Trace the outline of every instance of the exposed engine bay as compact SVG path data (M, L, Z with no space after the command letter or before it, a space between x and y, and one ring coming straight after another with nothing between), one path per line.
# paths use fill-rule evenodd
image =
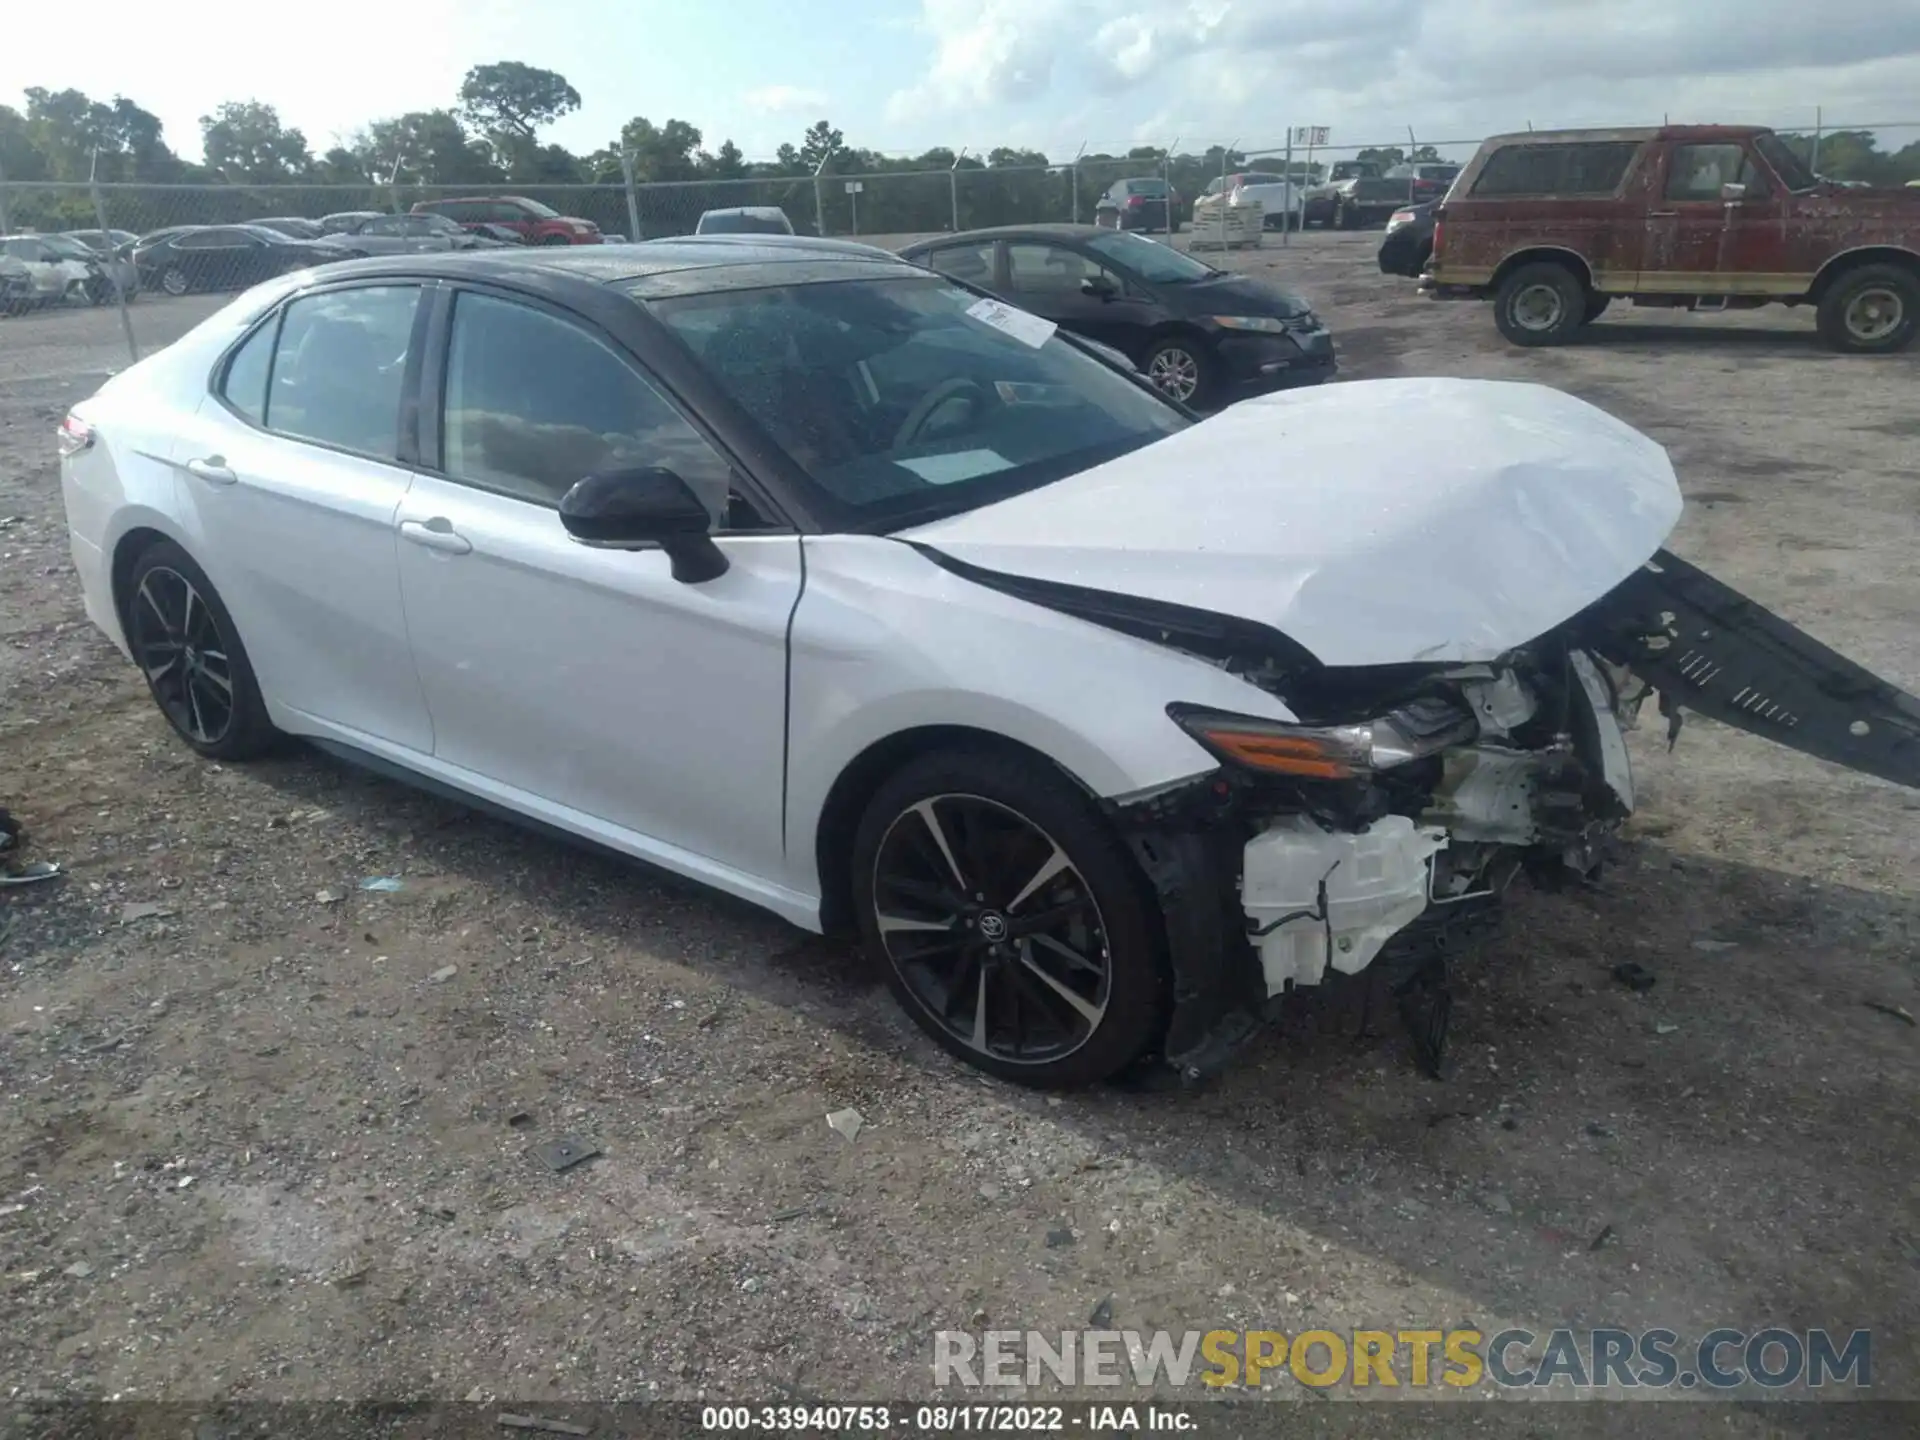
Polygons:
M1655 693L1672 744L1686 709L1892 782L1920 787L1920 703L1664 550L1606 596L1538 639L1489 663L1328 668L1266 626L1156 602L989 572L940 556L941 562L981 582L1220 665L1281 699L1298 721L1285 724L1169 706L1169 715L1222 762L1214 774L1112 806L1158 892L1167 918L1177 995L1164 1058L1192 1080L1210 1072L1258 1029L1271 1001L1386 961L1421 1062L1437 1073L1446 1043L1448 955L1455 935L1485 917L1517 875L1575 880L1595 874L1609 838L1635 806L1625 735Z

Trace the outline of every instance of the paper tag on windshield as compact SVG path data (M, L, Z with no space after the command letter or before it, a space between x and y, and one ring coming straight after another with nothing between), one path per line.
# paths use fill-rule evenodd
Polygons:
M1033 348L1039 348L1056 332L1057 324L993 299L983 299L968 307L965 313L970 317L989 325Z

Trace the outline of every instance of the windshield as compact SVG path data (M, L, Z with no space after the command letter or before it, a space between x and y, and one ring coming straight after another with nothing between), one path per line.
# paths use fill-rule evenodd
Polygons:
M1056 335L1051 324L928 275L720 292L652 302L651 310L679 337L736 402L779 444L853 526L888 528L967 510L1061 479L1184 428L1187 418L1156 395Z
M1756 137L1756 146L1790 192L1799 192L1812 190L1818 187L1818 179L1796 152L1775 134L1767 133Z
M98 258L98 252L80 242L66 237L54 235L41 236L43 243L60 255L70 259L93 260Z
M1187 254L1136 233L1112 231L1103 233L1086 241L1086 248L1150 283L1181 284L1211 278L1220 272Z

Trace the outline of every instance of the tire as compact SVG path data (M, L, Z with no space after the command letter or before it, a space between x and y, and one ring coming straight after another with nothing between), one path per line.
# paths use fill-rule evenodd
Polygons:
M557 234L550 234L543 237L536 243L547 246L562 246L569 245L573 242L566 236Z
M1847 353L1886 354L1908 349L1920 331L1920 276L1910 269L1892 264L1866 264L1846 273L1832 283L1818 305L1818 331L1827 347Z
M160 288L170 296L177 297L185 295L192 287L186 272L180 266L170 266L162 272L159 281Z
M1599 319L1609 308L1612 297L1591 293L1587 296L1583 323L1590 324Z
M1552 262L1538 262L1519 266L1500 285L1494 297L1496 323L1502 335L1515 345L1532 348L1562 344L1585 322L1588 295L1582 281L1564 265Z
M1192 407L1203 405L1211 398L1215 385L1216 359L1203 343L1187 335L1172 335L1158 341L1148 349L1140 365L1141 373L1164 394L1182 404ZM1164 381L1156 372L1156 364L1167 377Z
M265 752L277 738L246 652L230 613L198 564L178 545L162 539L141 553L133 565L122 600L122 624L129 646L148 681L150 694L177 734L199 754L215 760L239 761ZM181 586L187 587L195 603L186 605ZM226 701L224 718L218 714L223 697Z
M1073 1088L1112 1078L1146 1053L1162 1036L1168 993L1159 915L1124 845L1083 793L1046 762L1020 755L965 749L936 752L911 762L882 785L867 807L853 840L853 898L866 947L882 965L894 994L911 1018L950 1053L992 1075L1038 1088ZM1037 899L1057 919L1035 930L1047 943L1035 945L1020 934ZM1058 867L1037 891L1031 887L1051 867Z

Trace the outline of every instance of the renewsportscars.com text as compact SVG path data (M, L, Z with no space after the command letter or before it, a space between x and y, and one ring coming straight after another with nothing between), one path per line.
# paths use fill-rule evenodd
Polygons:
M1154 1331L940 1331L934 1337L933 1381L940 1387L983 1388L1037 1385L1256 1388L1286 1377L1310 1387L1472 1387L1487 1383L1503 1388L1697 1389L1871 1387L1872 1337L1869 1331L1716 1328L1690 1340L1664 1327L1638 1331L1600 1327L1545 1332L1511 1328L1488 1335L1473 1329L1309 1330L1291 1334L1272 1330Z

